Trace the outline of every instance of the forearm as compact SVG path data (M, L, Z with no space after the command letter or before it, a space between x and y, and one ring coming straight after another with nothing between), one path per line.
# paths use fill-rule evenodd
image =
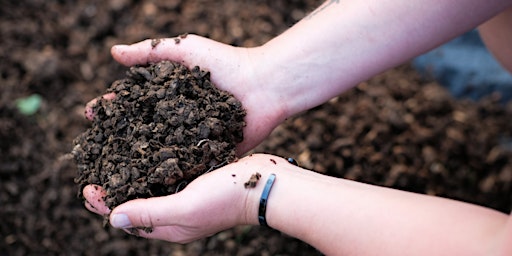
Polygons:
M284 33L259 48L259 62L264 65L256 72L261 72L264 79L261 86L272 85L279 86L282 97L287 103L288 114L292 115L320 104L361 82L385 70L400 64L460 34L473 28L498 13L510 1L500 0L483 1L479 0L459 1L455 0L419 1L400 0L380 1L328 1L317 10Z
M499 247L499 237L507 219L506 215L489 209L455 201L368 185L341 179L332 178L286 164L280 161L273 165L269 160L265 167L261 167L262 181L257 190L261 190L269 174L273 172L277 177L269 198L266 217L269 226L307 242L328 255L488 255ZM249 219L251 224L257 224L257 203L253 203ZM266 162L265 156L256 156L263 158L262 162ZM251 201L257 202L257 198Z

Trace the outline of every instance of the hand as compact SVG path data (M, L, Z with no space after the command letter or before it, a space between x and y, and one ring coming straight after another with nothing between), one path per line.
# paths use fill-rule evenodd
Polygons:
M268 175L260 170L269 169L269 156L263 155L252 155L214 171L201 176L188 185L184 190L172 195L145 199L138 199L127 202L110 211L106 206L102 198L105 194L103 189L96 185L88 185L83 192L86 199L86 208L101 215L110 215L110 222L114 227L123 229L129 233L148 238L159 239L174 242L185 243L202 238L241 224L257 224L257 206L264 182L260 182L255 188L245 188L244 184L257 169L263 174L262 181ZM144 228L151 228L152 232L146 232ZM277 161L286 162L282 158Z
M103 215L110 214L110 221L113 226L123 229L130 233L136 232L140 236L184 243L201 238L240 224L248 223L245 213L248 194L254 190L247 190L242 186L252 173L239 166L246 161L241 160L208 174L201 176L179 193L164 197L134 200L121 205L112 211L104 203L105 192L99 185L89 185L84 188L83 193L86 199L86 206L90 211ZM211 79L218 88L228 91L241 101L247 112L246 121L247 125L244 130L244 141L237 146L237 153L241 155L255 146L269 134L285 117L284 106L271 89L269 84L261 81L256 73L260 64L257 60L258 49L239 48L223 44L196 35L189 35L184 39L177 45L173 39L160 39L157 45L152 39L131 45L117 45L112 48L112 55L120 63L129 66L167 60L179 62L190 68L196 65L211 72ZM94 99L86 105L86 117L92 121L93 116L92 107L98 99ZM153 232L147 232L133 227L153 227ZM115 94L104 94L103 99L113 99ZM237 165L240 170L245 172L236 172Z
M179 44L172 38L153 40L149 39L132 45L116 45L111 50L112 55L118 62L127 66L169 60L181 63L190 68L197 66L204 70L210 71L213 83L220 89L232 93L237 99L241 101L247 113L245 120L247 125L244 129L244 140L237 147L237 152L240 156L257 145L278 125L287 117L285 103L277 88L263 79L264 75L258 74L267 63L259 60L262 54L259 48L243 48L230 46L202 37L194 35L189 35L185 38L181 38ZM92 120L92 112L90 107L95 101L91 101L85 115ZM104 98L112 98L114 95L105 95Z

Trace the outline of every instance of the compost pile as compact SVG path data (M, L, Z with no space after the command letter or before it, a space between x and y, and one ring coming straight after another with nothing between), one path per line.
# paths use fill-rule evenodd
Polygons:
M107 92L116 94L114 99L101 99L93 108L93 126L74 140L75 146L72 153L78 165L78 175L76 182L80 184L80 191L86 184L98 184L103 186L106 191L105 202L108 207L112 208L131 199L174 194L200 175L220 167L236 159L235 146L243 140L243 132L245 112L240 102L229 93L219 90L211 83L208 72L202 70L197 66L191 70L180 64L167 61L163 61L146 67L134 66L127 73L127 78L115 81Z
M135 1L124 0L102 1L98 0L54 1L31 0L27 1L3 1L0 13L0 159L0 255L297 255L321 255L315 249L300 241L270 229L256 226L240 226L186 245L143 239L128 235L124 231L102 226L102 217L87 211L77 193L76 179L78 168L74 161L62 157L73 150L73 140L93 125L84 118L84 106L90 100L103 94L113 82L125 77L126 69L113 60L109 52L111 45L133 43L149 38L165 38L187 33L194 33L237 46L254 46L262 44L290 27L323 1L307 0L230 1L176 0ZM323 105L288 120L280 126L255 151L296 158L300 165L329 175L426 194L437 195L479 204L505 212L511 212L512 156L511 150L512 108L500 103L499 97L491 96L478 101L454 99L438 84L420 79L416 72L406 65L381 74ZM33 115L20 112L16 102L35 94L43 100ZM134 148L135 157L153 145L143 143ZM196 139L191 145L208 146L206 142Z

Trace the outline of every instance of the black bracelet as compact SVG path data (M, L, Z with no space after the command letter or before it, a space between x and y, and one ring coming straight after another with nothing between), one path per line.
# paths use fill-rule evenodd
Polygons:
M276 175L272 173L268 178L261 196L259 205L258 218L259 222L261 226L268 226L266 220L266 213L267 203L270 191L274 183L276 176Z
M290 164L297 166L298 166L298 163L294 158L288 157L287 160Z

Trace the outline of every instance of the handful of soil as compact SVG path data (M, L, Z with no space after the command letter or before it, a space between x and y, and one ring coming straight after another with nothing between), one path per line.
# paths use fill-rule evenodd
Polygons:
M74 181L79 184L79 196L85 184L100 184L106 191L105 201L107 206L112 208L131 199L167 195L174 193L183 188L195 178L235 160L235 145L243 140L243 132L245 112L240 102L230 94L220 90L211 83L209 73L201 70L197 66L191 70L180 64L166 61L146 66L133 66L127 73L127 78L115 81L108 90L116 95L113 100L100 99L94 108L94 117L91 128L77 137L74 141L73 155L78 167L78 175Z

